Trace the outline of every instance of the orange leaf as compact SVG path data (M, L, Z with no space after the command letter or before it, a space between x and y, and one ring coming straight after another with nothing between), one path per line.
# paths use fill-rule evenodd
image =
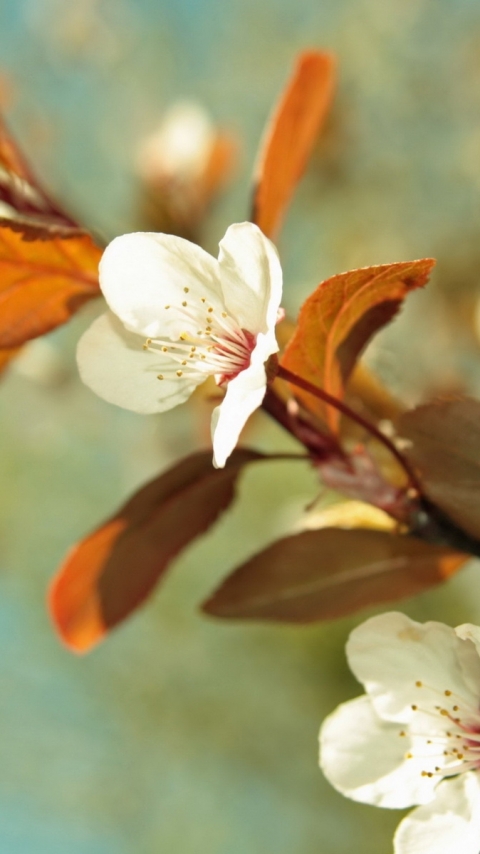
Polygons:
M382 604L415 595L436 585L453 575L469 558L464 554L411 537L373 530L327 528L320 530L304 532L278 541L234 571L203 606L205 612L214 616L232 619L270 620L291 623L302 623L342 617L369 606Z
M99 295L98 276L97 270L101 252L88 234L75 230L49 229L46 235L43 228L29 227L18 232L9 226L3 228L0 220L0 349L12 348L49 331L68 320L85 301Z
M39 183L20 149L0 116L0 350L5 351L17 347L28 340L43 334L63 323L87 300L99 295L97 267L102 252L87 233L80 229L72 218L53 200ZM4 352L0 358L4 364L13 354Z
M112 518L76 546L67 557L53 582L50 593L50 606L54 622L61 637L72 650L80 653L85 652L102 640L109 630L122 621L147 598L175 556L197 536L211 526L218 516L234 499L236 481L242 468L247 463L262 459L262 455L246 449L236 449L224 469L213 470L210 451L193 454L145 486Z
M323 389L337 398L343 398L347 381L360 354L374 333L389 322L397 312L405 296L411 291L426 284L435 262L432 258L417 261L396 263L359 269L334 276L320 284L302 306L296 331L286 348L282 361L284 367ZM339 412L296 387L294 392L308 408L322 418L334 433L338 430Z
M330 53L311 51L301 54L294 69L292 77L281 99L267 128L266 137L262 147L256 172L252 219L268 237L274 238L279 228L287 206L304 169L330 105L333 93L335 72L335 59Z
M3 372L11 360L16 356L18 352L18 348L10 348L6 349L0 349L0 374Z

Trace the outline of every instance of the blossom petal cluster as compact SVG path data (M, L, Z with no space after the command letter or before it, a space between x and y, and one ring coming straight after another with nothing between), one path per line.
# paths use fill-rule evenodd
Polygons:
M275 333L282 291L282 272L275 246L250 222L230 226L221 242L218 261L194 243L172 235L152 233L133 233L116 238L106 249L100 264L100 285L110 310L94 321L79 342L77 357L80 374L84 382L101 397L114 404L141 413L163 412L187 400L197 386L212 375L226 394L212 415L212 437L215 465L222 468L236 444L240 433L249 416L262 402L267 386L266 362L278 349Z
M320 765L327 778L336 789L353 800L388 808L418 807L400 822L394 838L394 854L480 854L480 628L467 624L454 629L437 622L417 623L401 613L386 613L368 620L353 631L347 644L347 657L352 671L365 688L365 695L341 705L324 721L320 733Z

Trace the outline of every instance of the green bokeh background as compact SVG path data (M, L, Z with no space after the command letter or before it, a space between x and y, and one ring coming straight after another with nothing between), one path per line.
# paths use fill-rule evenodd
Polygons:
M46 385L11 369L0 390L0 852L7 854L341 854L387 854L400 815L350 803L333 791L318 772L316 739L320 721L338 703L359 692L345 665L343 647L348 631L359 619L300 629L222 624L201 618L195 608L230 567L289 528L295 511L315 495L313 476L299 464L284 463L251 470L243 477L239 502L206 538L191 547L177 562L161 593L87 659L76 658L60 646L49 623L44 603L46 585L67 548L161 468L201 444L195 412L187 405L161 418L143 418L107 405L79 384L74 363L75 341L99 307L94 306L48 339L63 377ZM263 125L298 50L310 45L336 51L340 70L339 91L329 129L297 194L280 241L286 287L285 306L293 313L318 280L354 266L433 255L440 263L430 290L412 297L405 313L368 353L372 365L410 402L447 385L480 393L480 354L469 321L479 291L480 179L480 4L465 0L163 0L0 0L0 66L15 86L9 120L40 175L78 216L107 238L136 227L138 196L131 163L138 140L155 126L162 111L177 97L196 97L243 141L237 182L216 207L205 229L205 246L213 251L229 223L247 217L252 163ZM404 610L420 619L434 618L453 623L480 620L475 563L438 591L405 603ZM279 431L260 415L247 438L258 447L287 446Z

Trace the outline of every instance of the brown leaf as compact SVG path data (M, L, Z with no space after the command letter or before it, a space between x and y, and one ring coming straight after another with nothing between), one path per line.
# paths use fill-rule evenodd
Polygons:
M426 496L460 527L471 536L480 540L480 401L468 398L434 402L404 413L397 422L400 435L412 443L403 452L417 470L419 479Z
M396 263L359 269L337 275L321 283L302 306L296 332L286 348L282 361L283 366L339 399L343 399L346 384L360 354L372 336L394 317L406 295L411 291L426 284L435 262L432 258L417 261ZM339 416L338 411L295 387L295 394L311 410L323 420L333 432L338 432Z
M98 263L102 252L93 242L89 235L78 231L58 232L49 231L47 235L35 233L37 239L24 239L23 231L18 232L8 227L3 227L0 221L0 349L15 348L29 340L43 334L64 323L88 300L99 295L98 276Z
M50 606L53 619L61 638L73 650L79 653L86 652L144 601L164 574L173 558L196 537L211 526L221 512L227 508L233 499L237 479L244 464L264 458L261 454L245 449L236 449L224 469L213 470L210 451L193 454L148 484L135 495L108 521L76 546L70 553L53 581L50 593Z
M381 531L328 529L304 532L278 541L234 571L202 607L206 613L222 618L265 620L293 623L305 623L345 616L363 608L412 596L432 587L454 574L467 559L465 555L440 546L434 546L417 539Z
M279 228L287 206L304 169L329 108L333 93L335 73L335 59L330 53L310 51L300 55L290 80L269 124L260 154L255 181L256 186L254 197L252 219L267 236L274 238Z

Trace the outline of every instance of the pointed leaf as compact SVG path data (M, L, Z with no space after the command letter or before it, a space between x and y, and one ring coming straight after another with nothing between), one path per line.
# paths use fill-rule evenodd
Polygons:
M343 399L346 384L360 354L373 335L382 327L392 320L406 295L411 291L426 284L435 262L432 258L417 261L396 263L359 269L337 275L321 283L302 306L295 334L287 346L282 361L283 366L338 398ZM338 432L339 412L308 394L295 388L295 393L304 404L322 418L333 432Z
M81 230L75 222L48 194L38 181L23 154L0 116L0 363L5 364L13 355L13 349L30 339L43 334L63 323L87 300L100 295L97 270L101 252L88 234Z
M175 556L202 532L208 529L233 500L237 479L244 464L264 458L261 454L245 449L236 449L224 469L213 470L210 451L193 454L148 484L135 495L108 521L80 543L70 552L52 584L50 595L50 606L54 622L62 639L74 652L86 652L144 601L161 578Z
M467 559L465 555L412 538L381 531L328 528L321 530L304 532L278 541L236 570L202 607L205 612L218 617L237 619L269 620L291 623L303 623L341 617L367 607L415 595L434 586L454 574Z
M267 128L266 136L260 154L256 175L252 219L268 237L274 238L279 228L287 206L304 169L329 108L333 94L335 71L335 62L332 54L313 51L300 54L288 85Z
M468 398L434 402L404 413L397 422L400 435L410 441L411 445L403 451L415 467L426 496L460 527L471 536L480 540L480 401Z
M4 121L0 116L0 201L10 209L9 214L12 218L22 221L46 225L54 225L66 227L76 227L76 223L52 200L36 178L21 150L8 130ZM4 216L5 209L0 208Z

